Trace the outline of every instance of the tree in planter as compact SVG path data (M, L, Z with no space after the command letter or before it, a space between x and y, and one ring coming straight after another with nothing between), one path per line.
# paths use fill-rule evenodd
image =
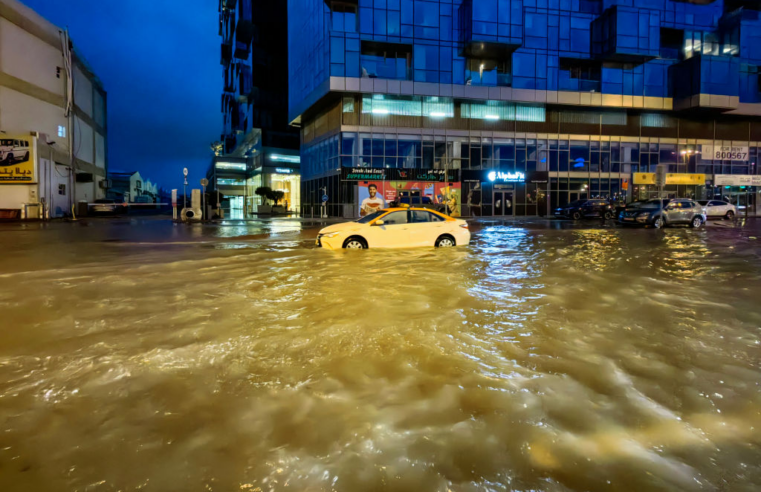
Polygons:
M267 199L272 199L272 195L273 191L270 187L259 187L255 189L254 193L258 196L262 198L264 202L263 205L267 205Z
M279 202L284 199L285 193L284 191L280 190L275 190L277 191L273 191L273 199L275 202L275 206L279 205Z

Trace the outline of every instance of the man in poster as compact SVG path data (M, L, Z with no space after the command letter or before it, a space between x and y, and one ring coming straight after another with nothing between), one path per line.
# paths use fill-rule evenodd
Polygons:
M383 198L377 194L377 185L373 184L369 184L367 190L368 188L369 197L365 198L361 203L360 210L360 215L365 216L373 213L384 208L385 208L385 202Z

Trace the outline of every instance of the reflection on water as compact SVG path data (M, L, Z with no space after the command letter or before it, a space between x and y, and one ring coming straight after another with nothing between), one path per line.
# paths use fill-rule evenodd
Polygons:
M136 227L14 232L0 236L6 254L0 267L0 306L5 329L0 348L0 490L391 490L428 491L513 490L754 490L761 485L760 310L761 266L755 234L742 229L708 230L551 229L492 226L477 232L469 249L333 252L310 248L315 229L302 233L291 221L275 221L259 231L235 222L218 229L180 228L157 222L131 240ZM52 237L75 238L50 247Z

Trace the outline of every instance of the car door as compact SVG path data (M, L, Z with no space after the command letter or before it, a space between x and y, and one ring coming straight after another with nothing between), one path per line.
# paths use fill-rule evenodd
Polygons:
M681 206L681 202L673 201L664 206L664 213L667 223L678 223L683 221L682 217L683 213Z
M409 226L410 238L410 244L413 246L434 246L437 238L443 233L446 223L445 219L437 215L427 211L419 210L412 210L410 213L410 222Z
M709 203L708 216L724 216L727 212L729 208L729 204L725 202L719 201L711 201Z
M409 246L410 240L408 216L408 211L394 211L376 220L368 229L366 233L366 239L370 248L384 248L405 247ZM379 220L384 223L378 224Z

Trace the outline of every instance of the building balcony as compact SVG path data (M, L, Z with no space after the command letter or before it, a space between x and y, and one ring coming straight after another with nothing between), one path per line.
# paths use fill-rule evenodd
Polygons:
M236 40L235 45L234 55L236 59L243 60L247 60L250 54L250 44L245 43L240 41L241 40Z
M564 91L583 92L601 92L601 81L599 80L569 78L565 79L561 78L558 84L558 90Z
M252 11L251 0L239 0L237 12L236 37L237 41L247 44L251 43L255 30L255 26L252 19Z
M673 106L675 110L701 109L710 109L721 111L736 109L739 105L740 67L739 59L735 57L700 55L695 55L686 60L670 67L670 77L674 102Z
M221 64L225 66L229 65L233 57L232 44L223 42L221 45Z
M609 8L599 17L593 21L591 26L592 38L592 56L600 60L627 63L642 63L659 56L660 46L660 24L658 12L645 9L634 8L619 6L614 6Z

